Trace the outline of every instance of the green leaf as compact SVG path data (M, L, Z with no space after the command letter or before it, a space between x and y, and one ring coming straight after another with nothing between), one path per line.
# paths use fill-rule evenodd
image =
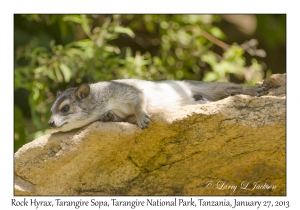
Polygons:
M219 79L219 77L218 73L214 72L209 72L206 74L205 75L203 78L203 81L208 82L210 82L215 81Z
M77 41L73 43L73 45L78 47L85 48L92 46L93 43L92 42L90 39L82 39L84 40Z
M134 32L129 28L120 26L117 26L114 28L114 32L119 33L124 33L126 34L132 38L136 37L135 36Z
M79 15L68 15L63 17L63 21L69 21L81 24L82 20Z
M59 65L64 78L64 80L67 84L69 82L72 76L72 72L70 68L66 65L62 63Z
M55 81L56 81L56 77L53 70L51 69L47 69L46 74L49 78Z
M58 81L58 82L62 82L63 81L63 77L61 73L61 70L60 72L58 68L55 68L55 71L56 77Z
M33 96L32 97L34 101L37 101L38 97L39 99L40 93L40 92L38 88L34 88L36 89L33 89Z
M244 50L240 47L235 44L233 44L230 48L223 53L224 60L225 59L230 60L234 60L240 57L244 54Z
M114 52L115 50L114 51L115 47L111 46L105 46L104 49L105 51L110 52Z
M208 63L211 67L214 67L218 62L215 56L212 52L208 51L210 52L208 52L205 54L201 56L201 60L204 62Z
M213 36L219 39L225 39L226 37L226 36L220 28L213 26L212 26L209 31Z
M46 67L45 66L41 66L33 70L35 72L33 73L39 74L45 71L46 69Z
M88 23L89 21L87 17L85 16L87 15L81 15L82 20L81 25L85 33L89 36L91 34L90 27Z

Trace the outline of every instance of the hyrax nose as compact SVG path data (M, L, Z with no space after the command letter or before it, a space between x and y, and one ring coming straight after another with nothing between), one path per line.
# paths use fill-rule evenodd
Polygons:
M54 121L50 119L48 122L48 125L52 127L55 127L55 122Z

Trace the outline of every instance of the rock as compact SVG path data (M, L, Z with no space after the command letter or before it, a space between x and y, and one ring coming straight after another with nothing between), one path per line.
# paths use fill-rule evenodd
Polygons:
M54 133L40 137L25 145L15 153L14 167L15 183L15 195L191 195L286 195L286 117L285 74L281 75L274 75L264 81L265 85L270 88L268 95L257 97L241 95L232 96L222 100L201 105L183 107L175 112L158 113L151 116L152 122L148 129L141 130L136 126L128 123L102 122L96 122L80 129L64 133Z

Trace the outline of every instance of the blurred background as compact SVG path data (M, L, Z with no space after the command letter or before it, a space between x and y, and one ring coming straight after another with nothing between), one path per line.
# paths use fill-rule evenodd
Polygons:
M83 82L90 83L106 80L126 78L137 78L151 80L157 80L174 79L178 80L227 81L252 85L274 73L286 73L286 15L261 14L257 15L248 14L242 15L148 15L74 15L40 15L14 15L14 147L15 151L26 143L40 136L50 132L47 122L50 116L50 108L56 96L57 91L76 86Z

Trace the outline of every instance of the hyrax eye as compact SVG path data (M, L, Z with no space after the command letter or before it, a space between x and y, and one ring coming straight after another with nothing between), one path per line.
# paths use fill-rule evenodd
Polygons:
M64 112L68 112L70 108L70 106L69 105L65 105L62 109L61 111Z

